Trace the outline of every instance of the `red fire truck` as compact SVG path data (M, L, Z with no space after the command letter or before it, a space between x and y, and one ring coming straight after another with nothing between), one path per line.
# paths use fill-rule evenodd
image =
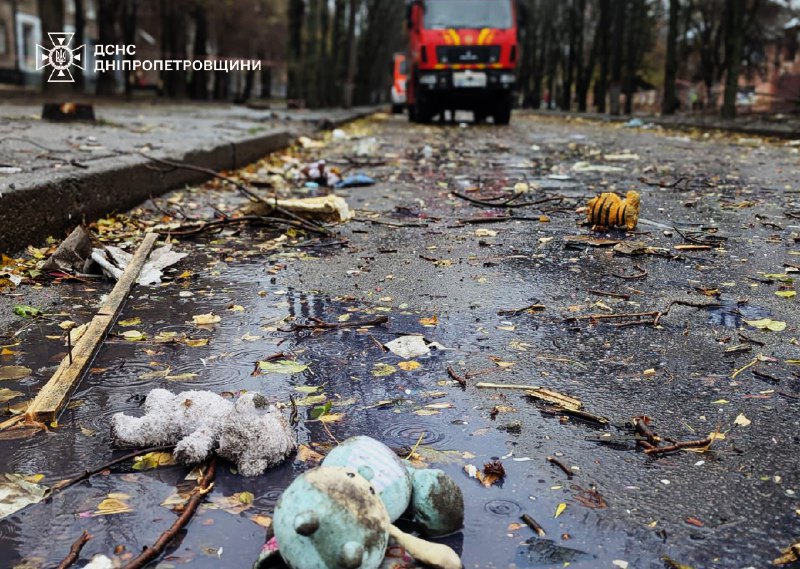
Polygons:
M409 77L407 89L407 102L410 120L422 123L429 123L434 116L448 110L472 110L478 123L491 115L496 124L508 124L511 116L512 95L516 82L516 71L519 55L515 5L513 0L410 0L407 4L407 25L409 36Z

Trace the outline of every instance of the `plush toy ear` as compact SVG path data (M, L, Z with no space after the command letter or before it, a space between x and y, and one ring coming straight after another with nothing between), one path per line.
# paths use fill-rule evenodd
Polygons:
M320 524L318 516L312 511L306 511L299 514L295 517L294 526L296 533L303 536L308 537L314 534L319 528Z
M344 544L341 553L339 562L341 567L345 569L357 569L361 566L363 558L364 550L363 546L357 542L352 541Z

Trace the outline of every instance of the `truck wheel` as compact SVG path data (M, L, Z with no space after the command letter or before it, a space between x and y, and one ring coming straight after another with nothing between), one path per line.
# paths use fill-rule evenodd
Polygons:
M428 124L432 122L433 117L433 113L430 104L426 102L419 97L416 102L414 112L415 118L415 122L422 124Z
M512 102L511 97L505 97L495 108L493 115L495 125L509 125L512 111Z

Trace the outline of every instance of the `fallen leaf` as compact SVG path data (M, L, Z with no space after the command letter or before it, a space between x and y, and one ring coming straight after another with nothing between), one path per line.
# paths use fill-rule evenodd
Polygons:
M59 328L63 330L71 330L71 329L76 327L78 325L73 321L69 320L65 320L59 324Z
M422 367L421 363L411 360L413 361L402 361L397 364L398 367L404 371L413 371L418 369Z
M296 456L296 460L306 463L317 463L321 462L324 456L318 452L313 450L308 445L302 444L298 446L298 448Z
M373 377L386 377L393 374L398 370L394 366L384 363L379 363L374 366L372 373Z
M324 423L332 423L339 422L345 418L345 413L326 413L325 415L321 416L319 420Z
M141 324L141 318L137 317L135 317L128 319L119 321L118 324L123 327L129 327L136 326L140 324Z
M736 418L734 422L736 425L740 426L745 427L750 425L752 421L746 417L743 413L740 413Z
M272 526L272 518L268 516L259 514L251 517L250 518L252 521L263 528L267 529Z
M309 365L292 360L279 360L277 361L259 361L258 366L260 371L269 373L286 374L291 374L300 373L308 369Z
M141 341L146 339L146 334L140 331L136 330L130 330L122 333L121 336L125 338L126 340L131 341Z
M567 508L567 504L565 503L559 503L555 511L555 513L554 518L558 518L565 510Z
M128 495L120 493L110 493L108 497L101 501L92 515L95 516L112 515L133 512L132 508L124 500L131 498Z
M5 380L15 380L22 379L29 376L32 372L32 369L22 366L0 366L0 381Z
M165 375L165 379L169 381L186 381L198 377L198 374L190 372L185 373L173 375Z
M438 317L435 315L433 316L419 319L419 323L423 326L428 327L434 327L438 325L439 321Z
M154 451L135 458L132 468L135 470L142 471L153 469L162 466L167 466L177 464L171 452Z
M13 399L24 395L24 393L16 391L6 388L0 388L0 403L5 403Z
M796 296L796 291L792 290L779 290L781 291L776 291L775 294L776 295L783 298L792 298Z
M212 313L207 314L201 314L193 316L193 323L198 326L209 325L215 324L221 321L221 317Z
M744 322L753 327L763 330L768 330L778 332L785 330L786 326L786 322L772 320L772 319L765 318L758 320L745 320Z
M0 519L4 518L14 513L31 504L40 502L47 494L48 488L37 483L39 479L18 474L7 473L0 477Z
M244 312L245 310L244 306L233 304L228 307L228 310L234 312Z
M14 314L20 316L24 318L32 318L37 317L42 315L44 313L39 309L33 307L25 305L15 305L13 309Z
M403 336L384 344L385 348L401 358L410 359L428 354L431 351L423 336L417 335Z
M480 228L475 231L475 236L478 237L493 237L497 236L498 232L497 231L483 228Z
M189 347L203 347L209 344L209 338L204 338L194 339L188 338L180 342L180 343Z

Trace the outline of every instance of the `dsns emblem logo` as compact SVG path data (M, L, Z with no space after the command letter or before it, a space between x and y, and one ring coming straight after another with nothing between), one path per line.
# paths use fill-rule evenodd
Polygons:
M74 78L69 70L73 66L84 70L84 45L74 48L70 47L75 33L47 33L53 48L48 48L37 44L37 62L36 69L40 70L50 66L52 70L48 82L74 83Z

